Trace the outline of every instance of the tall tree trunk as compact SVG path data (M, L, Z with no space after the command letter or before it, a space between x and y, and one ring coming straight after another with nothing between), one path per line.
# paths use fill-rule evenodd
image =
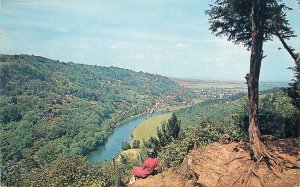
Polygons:
M264 15L267 0L252 0L252 41L250 63L250 73L246 77L248 89L249 109L249 127L248 131L249 135L249 140L251 152L251 158L257 163L256 166L258 166L258 164L263 158L269 166L269 164L279 167L279 171L281 171L285 163L288 163L299 168L300 166L290 161L287 161L281 157L269 151L262 141L261 139L259 123L258 116L258 103L259 99L258 95L259 85L259 76L260 72L261 62L263 58L263 53L264 29L265 16ZM279 176L274 172L273 172L275 176Z
M262 46L263 48L263 36L264 18L263 14L265 5L265 0L253 0L252 9L252 44L250 62L250 74L246 76L248 88L249 110L249 130L248 128L250 147L252 151L252 158L259 162L262 158L262 150L265 150L265 146L263 144L261 140L260 130L258 116L258 104L259 96L258 98L259 83L259 79L261 64L263 53Z

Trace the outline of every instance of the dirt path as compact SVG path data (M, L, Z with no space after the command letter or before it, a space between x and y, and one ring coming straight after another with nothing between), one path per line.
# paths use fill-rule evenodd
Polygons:
M202 148L194 150L187 156L181 167L177 169L177 172L172 171L164 172L161 174L144 179L140 179L130 186L135 187L158 187L167 186L174 187L181 186L185 187L196 186L219 187L226 186L243 186L243 181L240 180L243 173L247 173L252 162L249 158L249 154L243 148L242 144L237 143L226 144L214 143ZM282 171L282 173L278 173L276 177L269 168L264 163L259 165L256 173L260 178L257 177L253 174L249 176L249 181L244 185L250 187L254 186L283 187L293 187L300 186L300 169L287 169ZM300 155L299 140L295 139L284 139L266 143L269 149L283 157L288 159L300 165ZM189 180L182 175L184 175L191 179Z

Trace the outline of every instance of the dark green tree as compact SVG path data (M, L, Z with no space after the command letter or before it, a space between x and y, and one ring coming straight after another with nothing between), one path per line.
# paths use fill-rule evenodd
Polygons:
M161 149L160 148L160 143L158 139L152 136L150 136L149 140L143 142L143 145L147 148L151 148L157 150Z
M300 53L295 52L295 49L287 44L285 40L285 37L282 36L278 33L276 33L276 35L279 39L283 45L283 46L287 51L295 62L295 66L291 68L294 73L294 77L286 90L289 96L293 101L294 106L300 111ZM298 2L299 3L300 5L300 2Z
M298 57L298 61L297 59L295 67L292 68L294 72L294 78L287 89L288 90L286 90L289 96L292 100L295 107L300 111L300 60Z
M236 44L242 44L251 50L250 63L250 72L245 76L248 88L249 110L249 127L248 132L252 159L258 163L264 159L268 161L267 164L271 160L278 164L278 158L268 150L261 140L259 120L258 117L258 94L260 70L262 59L264 58L263 47L264 42L271 40L275 36L279 37L283 39L288 39L295 36L286 17L286 11L292 10L279 0L215 0L215 4L211 5L211 9L206 12L209 15L210 29L216 36L226 36L229 40Z
M132 147L135 148L139 148L140 146L140 141L138 140L134 140L133 143Z
M178 138L178 137L180 130L180 123L182 122L178 121L178 120L175 114L173 113L171 117L168 121L166 125L166 130L168 141L168 142L173 141Z
M126 142L122 142L121 149L123 150L127 150L131 148L130 143Z
M168 119L167 123L165 122L163 122L161 128L158 127L157 130L157 135L160 148L165 146L169 143L176 140L178 137L180 130L180 120L179 122L175 114L173 113L170 119Z
M167 144L168 140L167 135L166 122L163 122L160 128L158 127L157 126L156 132L159 144L160 147L164 147Z
M149 140L147 142L143 142L146 147L151 147L156 149L160 149L160 148L165 146L174 141L179 138L178 137L180 130L180 120L179 122L175 114L173 113L171 117L167 122L163 122L160 128L158 126L156 130L157 132L157 138L151 136Z

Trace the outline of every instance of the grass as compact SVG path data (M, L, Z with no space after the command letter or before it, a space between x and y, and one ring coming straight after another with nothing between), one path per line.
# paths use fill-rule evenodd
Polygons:
M192 106L190 105L183 104L177 105L169 106L162 104L164 105L160 105L158 109L158 111L166 111L175 112L181 109L186 108ZM192 101L193 106L194 105L202 102L205 100L198 98L194 99Z
M232 89L241 88L243 85L236 83L232 83L220 82L216 82L204 83L199 82L195 83L189 86L192 88L204 89L208 89L213 87L215 88Z
M215 81L210 81L192 80L179 80L180 84L185 87L193 89L206 89L215 88L232 89L246 89L244 83L237 82Z
M179 84L187 88L190 88L195 90L200 89L205 89L218 88L230 90L247 91L247 87L245 83L245 81L240 82L230 81L215 81L211 80L211 81L200 80L178 79ZM271 89L277 87L286 87L288 86L288 82L260 82L260 88L259 88L261 91Z
M125 157L133 159L138 158L139 152L142 150L140 149L129 149L121 152L122 156L126 156ZM119 156L118 159L120 159Z
M192 105L198 104L204 101L203 99L197 98L195 99L193 99L192 103L194 104Z
M181 109L184 108L189 107L187 106L182 104L182 105L167 106L165 105L159 106L158 112L159 111L172 111L173 112Z
M156 128L161 126L161 123L171 118L172 114L173 113L165 113L167 114L162 114L148 119L136 127L132 133L131 143L133 143L134 140L140 140L142 146L143 138L145 141L147 140L151 137L149 136L157 137L156 132Z

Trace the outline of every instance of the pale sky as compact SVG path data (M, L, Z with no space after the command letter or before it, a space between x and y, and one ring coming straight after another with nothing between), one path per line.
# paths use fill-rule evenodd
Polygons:
M0 54L32 54L46 57L55 60L103 66L112 66L163 75L169 77L244 81L244 76L249 70L249 63L250 53L242 46L237 46L223 38L215 37L209 29L208 18L203 11L209 9L210 0L97 0L0 0L1 7L0 12ZM293 75L292 71L286 68L294 66L293 60L284 49L278 50L282 45L275 37L273 41L264 44L264 50L267 57L262 61L261 76L261 81L290 81ZM296 35L300 36L300 9L295 0L282 0L294 9L287 14ZM300 52L300 41L298 37L286 42Z

